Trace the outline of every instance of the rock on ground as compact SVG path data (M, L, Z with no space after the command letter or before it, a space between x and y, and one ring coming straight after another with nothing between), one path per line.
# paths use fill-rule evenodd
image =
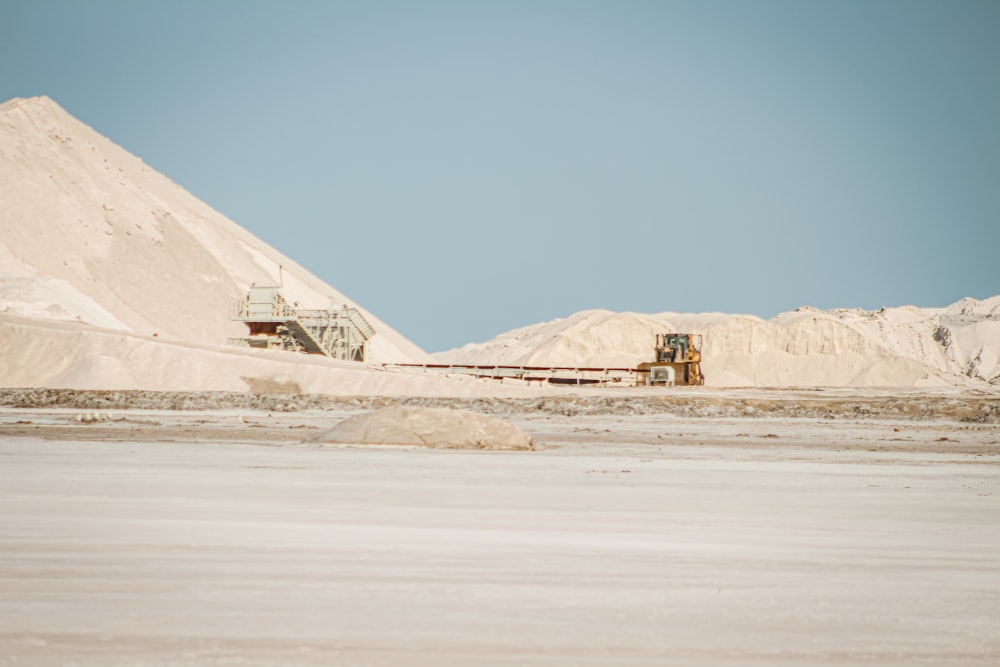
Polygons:
M535 448L532 437L512 423L461 409L426 407L392 406L347 419L315 437L315 442L330 443L416 446L435 448L458 449L531 450Z

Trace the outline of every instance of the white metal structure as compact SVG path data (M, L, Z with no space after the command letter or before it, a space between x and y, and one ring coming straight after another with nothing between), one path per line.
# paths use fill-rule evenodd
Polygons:
M255 347L276 348L313 354L322 354L331 358L354 361L366 361L368 340L376 333L374 329L356 308L342 307L323 310L310 310L298 309L289 304L280 293L280 288L271 286L261 287L251 286L246 298L235 302L231 319L246 323L250 331L250 337L242 339L230 339L232 343Z

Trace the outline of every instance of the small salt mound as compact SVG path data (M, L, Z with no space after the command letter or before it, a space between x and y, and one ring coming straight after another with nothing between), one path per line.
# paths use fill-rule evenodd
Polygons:
M508 450L533 450L535 446L532 437L511 423L461 409L394 406L346 419L334 427L318 435L314 441L325 443L419 446L434 448Z

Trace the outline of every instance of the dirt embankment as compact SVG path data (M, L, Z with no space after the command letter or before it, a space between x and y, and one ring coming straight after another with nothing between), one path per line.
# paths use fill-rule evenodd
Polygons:
M1000 395L973 391L941 393L927 392L890 392L847 394L838 392L787 390L742 391L738 394L703 392L692 394L667 393L652 395L569 395L532 398L360 397L337 397L314 394L278 394L223 392L87 391L58 389L0 389L0 407L25 408L62 408L88 411L137 409L160 410L217 410L224 409L293 412L304 410L373 409L397 405L432 407L457 407L484 414L501 415L544 413L562 415L644 415L667 414L690 418L764 418L769 417L817 419L940 420L970 423L1000 424Z

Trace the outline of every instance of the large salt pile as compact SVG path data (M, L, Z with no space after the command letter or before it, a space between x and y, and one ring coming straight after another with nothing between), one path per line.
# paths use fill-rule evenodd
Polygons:
M363 365L342 366L328 359L298 360L292 355L240 352L225 340L244 335L247 327L228 318L233 302L244 295L250 285L282 285L283 295L309 309L345 304L358 307L377 331L369 346L371 362L428 361L429 356L389 326L327 284L70 115L47 97L9 100L0 109L0 386L41 386L92 389L142 389L243 390L287 375L314 391L394 391L385 377L362 377Z
M283 285L284 296L309 308L327 308L331 303L355 305L341 293L73 117L47 97L10 100L0 106L0 313L27 318L78 322L101 328L197 344L218 345L244 334L245 326L228 320L232 302L244 295L251 284ZM360 309L378 331L370 346L373 361L414 361L428 358L422 350L367 311Z
M314 438L314 442L327 443L411 446L454 449L534 450L534 442L530 435L511 423L461 409L400 406L394 406L349 418Z
M692 332L704 334L703 367L709 386L931 386L1000 384L1000 295L986 300L964 299L945 308L917 308L910 306L869 311L859 309L822 311L806 307L766 320L749 315L660 313L651 315L602 311L583 311L566 318L513 330L484 343L471 344L434 355L442 362L457 363L595 367L632 366L651 359L655 332Z

